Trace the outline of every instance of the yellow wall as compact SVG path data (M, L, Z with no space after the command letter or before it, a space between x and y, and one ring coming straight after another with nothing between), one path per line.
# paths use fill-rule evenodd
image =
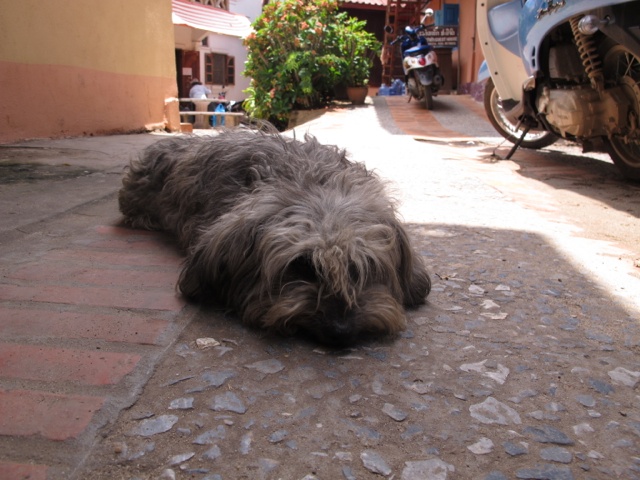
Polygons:
M70 136L135 131L163 124L176 129L177 104L168 100L177 95L173 31L170 0L84 0L80 1L58 0L0 0L0 143L29 138Z

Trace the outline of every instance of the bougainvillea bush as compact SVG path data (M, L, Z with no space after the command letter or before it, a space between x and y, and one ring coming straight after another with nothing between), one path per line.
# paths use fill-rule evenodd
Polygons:
M337 0L284 0L265 4L261 15L254 23L254 32L246 38L245 43L248 49L248 58L244 74L252 79L244 106L251 117L269 120L279 128L286 127L290 113L294 109L311 109L324 107L334 98L336 86L353 84L355 77L365 84L372 64L372 56L381 48L374 35L364 30L365 22L348 17L346 13L339 13Z

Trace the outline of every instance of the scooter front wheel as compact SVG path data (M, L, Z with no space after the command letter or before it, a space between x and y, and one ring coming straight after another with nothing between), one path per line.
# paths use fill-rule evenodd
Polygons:
M510 121L505 114L502 102L491 78L489 78L485 86L484 95L484 107L489 120L498 133L514 144L518 141L522 134L522 129L518 129L516 124ZM554 134L547 131L529 131L525 136L520 146L524 148L535 149L540 149L548 146L556 142L559 138Z

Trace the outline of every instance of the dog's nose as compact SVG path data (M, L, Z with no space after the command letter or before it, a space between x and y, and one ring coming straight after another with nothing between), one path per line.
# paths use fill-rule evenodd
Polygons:
M323 316L324 318L321 329L325 342L338 346L351 343L356 332L355 323L353 322L352 313L344 300L338 297L325 300Z
M344 319L339 319L334 321L331 326L334 332L338 335L349 335L353 333L354 327L353 323L346 318L342 318Z
M345 347L354 343L355 334L355 330L351 322L334 322L320 334L321 340L326 344L336 347Z
M331 343L338 345L346 345L352 343L354 337L356 333L355 325L346 314L344 317L337 317L333 319L326 329L325 335L330 339Z

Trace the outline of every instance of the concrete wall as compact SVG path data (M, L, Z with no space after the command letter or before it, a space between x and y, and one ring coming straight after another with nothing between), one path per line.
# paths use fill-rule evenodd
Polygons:
M0 19L0 142L5 143L23 139L125 132L166 125L178 129L177 102L170 100L177 95L173 30L170 0L87 0L70 2L66 0L3 1Z
M478 69L484 58L480 46L476 40L477 35L476 28L476 0L433 0L428 7L437 10L441 9L443 4L459 4L459 48L453 52L453 59L455 75L458 77L454 83L456 84L459 92L467 92L470 84L475 83Z

